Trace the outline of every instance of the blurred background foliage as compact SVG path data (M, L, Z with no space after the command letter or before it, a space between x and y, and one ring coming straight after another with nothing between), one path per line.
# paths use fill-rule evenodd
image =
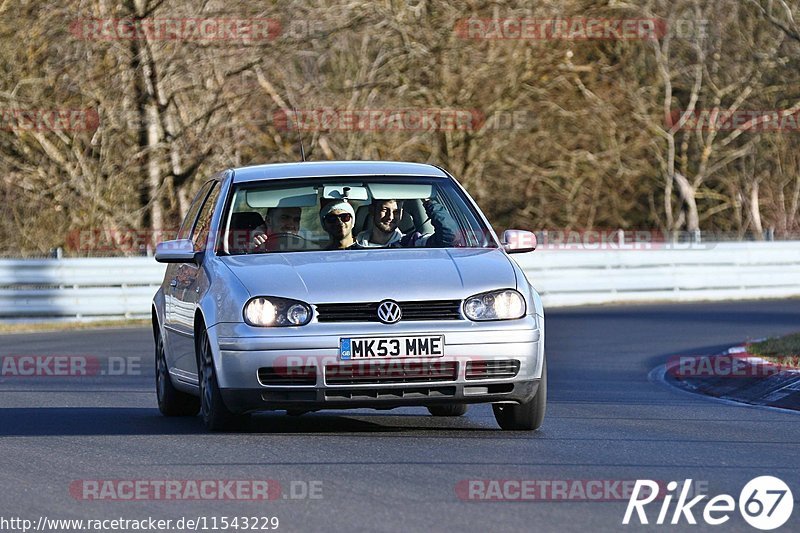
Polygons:
M497 229L604 228L729 232L744 238L759 238L768 232L781 238L800 231L800 129L774 133L745 128L717 131L671 127L665 117L678 110L800 110L800 4L787 0L601 0L481 1L385 0L248 2L237 0L63 0L7 0L0 3L0 110L92 109L98 114L98 126L84 131L54 131L16 127L6 119L0 129L0 254L34 254L69 245L69 235L88 230L171 230L177 227L197 187L214 172L233 166L298 160L300 138L310 159L381 159L429 162L449 169L478 201ZM466 131L299 131L282 128L274 116L295 109L472 109L491 119L481 127ZM463 19L520 18L659 18L667 30L656 40L561 40L467 39L455 29ZM74 30L83 19L175 19L188 18L269 18L280 23L281 31L274 39L245 42L238 40L87 39Z

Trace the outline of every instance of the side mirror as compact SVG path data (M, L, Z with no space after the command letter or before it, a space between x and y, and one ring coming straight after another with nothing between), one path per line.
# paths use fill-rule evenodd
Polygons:
M196 262L196 253L192 241L188 239L179 239L162 242L158 244L156 249L155 256L156 261L163 263L192 263Z
M531 252L535 250L537 245L537 240L536 236L533 232L522 230L515 230L506 230L503 234L503 245L507 253L520 253Z

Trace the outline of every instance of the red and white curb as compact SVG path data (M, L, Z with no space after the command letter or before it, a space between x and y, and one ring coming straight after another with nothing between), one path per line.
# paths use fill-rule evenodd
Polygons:
M727 403L771 408L786 412L800 413L800 369L784 367L748 352L748 343L731 347L718 354L707 356L673 356L664 364L652 370L649 375L650 380L664 383L674 389Z

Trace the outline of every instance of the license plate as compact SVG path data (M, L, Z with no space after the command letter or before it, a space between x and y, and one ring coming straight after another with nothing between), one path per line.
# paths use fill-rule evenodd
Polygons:
M412 337L380 337L358 338L340 338L340 356L341 360L424 357L440 357L444 355L443 350L444 343L443 336L416 336Z

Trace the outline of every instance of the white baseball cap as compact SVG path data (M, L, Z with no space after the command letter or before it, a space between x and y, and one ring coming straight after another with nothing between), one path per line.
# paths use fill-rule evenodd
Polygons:
M354 220L355 218L355 212L352 206L349 202L342 200L343 201L334 202L330 204L323 208L320 212L320 220L324 225L324 220L325 216L329 214L333 211L344 211L349 213Z

